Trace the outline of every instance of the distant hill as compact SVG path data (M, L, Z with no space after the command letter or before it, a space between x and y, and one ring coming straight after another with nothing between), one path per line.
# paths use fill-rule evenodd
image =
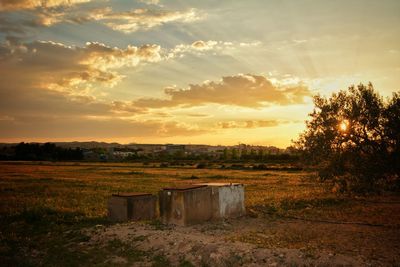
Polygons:
M57 146L64 148L77 148L77 147L86 149L101 148L122 147L127 146L117 143L113 143L99 142L94 141L82 142L74 141L72 142L47 142L50 143L54 144ZM18 145L20 143L0 143L0 147L9 147ZM44 144L44 141L43 143L37 142L25 142L27 143L31 143Z
M162 146L172 146L170 147L179 146L185 146L186 149L193 150L212 148L220 149L227 148L245 149L258 148L263 148L271 151L278 152L283 152L286 150L272 146L255 146L242 144L238 145L228 146L221 145L215 146L216 145L193 144L140 144L136 143L122 144L115 142L109 143L105 142L89 141L83 142L75 141L70 142L26 142L24 143L37 144L52 143L59 147L68 149L69 148L73 149L76 148L87 149L102 148L106 149L111 148L130 148L134 149L141 148L152 148ZM0 148L9 148L17 145L21 142L17 143L0 143Z

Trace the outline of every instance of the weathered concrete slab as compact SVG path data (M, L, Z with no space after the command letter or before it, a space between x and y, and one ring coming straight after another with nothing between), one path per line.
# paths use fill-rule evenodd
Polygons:
M212 205L211 188L204 185L192 185L190 186L165 188L159 192L160 216L163 223L168 223L178 225L189 225L204 222L212 219Z
M244 185L237 183L204 183L196 185L205 185L211 188L213 219L233 218L238 217L245 215L245 202Z
M131 193L127 193L113 194L108 203L108 216L111 221L128 221L151 220L156 217L156 196L146 193L140 193L135 192Z

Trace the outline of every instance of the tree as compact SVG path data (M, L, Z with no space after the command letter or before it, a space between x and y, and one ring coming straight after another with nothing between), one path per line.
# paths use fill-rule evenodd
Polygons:
M394 94L392 99L385 102L374 89L372 84L365 85L361 84L356 87L352 86L346 91L335 92L329 99L318 95L314 97L314 111L308 115L312 118L306 122L306 129L295 143L295 147L300 151L304 161L316 165L319 171L319 175L322 180L332 180L335 184L335 188L344 191L352 191L367 192L391 186L398 189L399 181L400 109L400 98L398 93Z

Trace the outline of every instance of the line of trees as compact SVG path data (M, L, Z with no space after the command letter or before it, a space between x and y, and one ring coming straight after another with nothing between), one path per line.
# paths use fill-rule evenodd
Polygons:
M150 155L137 155L137 153L128 156L123 160L128 161L155 160L171 161L172 160L203 160L208 161L217 160L222 161L245 162L249 161L260 162L277 162L281 161L286 162L293 162L298 161L298 155L288 153L272 154L266 153L262 151L250 150L244 153L235 148L231 149L225 148L221 154L216 156L211 153L193 154L185 154L184 151L178 151L172 154L166 153L161 153Z
M59 147L54 144L50 143L41 144L33 143L25 143L23 142L11 148L13 152L7 156L6 160L51 160L49 161L58 160L83 160L83 151L79 148L65 148Z

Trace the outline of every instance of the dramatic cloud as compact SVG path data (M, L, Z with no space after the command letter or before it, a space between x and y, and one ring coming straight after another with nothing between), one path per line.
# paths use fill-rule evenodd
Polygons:
M124 49L110 47L100 43L88 43L83 47L67 46L62 44L49 41L45 42L39 41L23 44L16 43L9 41L0 47L0 69L4 75L0 79L5 79L10 82L1 83L15 85L16 83L8 80L12 79L19 80L19 84L23 83L27 83L29 88L33 86L47 89L78 94L83 94L95 84L99 83L106 86L113 86L119 82L123 77L116 70L123 67L134 67L142 63L149 62L156 62L161 60L160 47L156 45L146 45L139 47L129 45Z
M164 24L173 22L186 23L198 20L202 17L197 10L191 9L184 11L173 11L157 9L134 9L127 11L118 12L114 11L109 7L94 9L83 12L72 12L75 10L59 9L44 9L36 10L35 12L37 19L32 22L32 27L36 23L37 26L49 26L60 22L79 23L83 23L89 21L98 21L111 28L125 33L129 33L141 30L147 30Z
M47 27L63 22L79 24L91 21L97 21L112 29L126 33L130 33L140 30L148 30L155 27L174 22L179 23L186 23L198 20L204 16L194 9L190 9L183 11L174 11L159 9L161 7L157 1L145 1L148 4L159 5L158 9L148 9L142 8L125 11L113 11L111 7L98 8L92 9L78 9L76 5L82 3L92 1L90 0L57 0L45 1L22 0L16 1L4 0L0 0L0 12L11 12L18 13L18 19L13 19L2 17L0 19L1 25L0 29L4 32L20 34L28 32L30 28Z
M227 105L232 105L255 108L273 104L282 105L288 105L304 103L306 97L310 96L311 92L308 88L301 84L286 86L282 86L274 84L264 76L250 75L250 74L223 77L219 82L212 82L208 81L199 85L190 85L187 89L169 88L165 88L165 94L170 98L166 99L152 99L150 98L140 99L134 102L135 105L141 107L156 108L176 106L197 106L209 103L213 103Z
M102 99L99 94L99 88L106 90L116 85L123 77L118 71L123 67L134 67L147 62L155 62L161 59L159 52L160 47L153 45L147 45L139 47L129 46L124 49L110 47L99 43L88 43L83 47L68 46L59 43L38 41L30 43L19 43L15 40L9 39L6 43L0 46L0 94L0 116L17 119L7 121L18 124L19 118L27 115L39 117L53 116L57 118L91 116L99 117L104 116L120 118L141 114L143 109L134 107L129 101L113 101Z
M26 9L45 8L49 8L61 6L71 6L77 4L88 2L92 1L90 0L0 0L0 11L4 11Z
M28 43L19 43L17 39L10 39L0 46L0 110L0 127L7 130L2 131L1 138L49 138L53 137L72 138L106 138L111 136L124 138L145 137L153 136L158 137L183 136L199 135L206 132L194 125L176 121L172 118L162 121L152 118L140 118L144 113L143 108L135 106L131 101L117 101L103 100L97 97L95 92L98 86L102 85L106 88L114 86L123 77L118 72L119 68L134 67L147 62L156 62L161 60L160 47L155 45L129 46L123 49L114 47L110 47L100 43L87 43L84 47L68 46L60 43L39 41Z

